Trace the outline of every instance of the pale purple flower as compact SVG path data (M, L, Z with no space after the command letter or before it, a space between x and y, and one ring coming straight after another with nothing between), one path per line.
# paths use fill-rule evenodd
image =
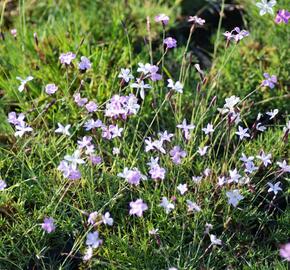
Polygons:
M11 32L10 30L11 35L15 37L16 39L17 33L17 29L11 29Z
M269 87L272 89L276 86L274 85L277 84L277 76L275 75L271 75L271 77L268 73L264 73L263 75L265 79L265 80L262 81L262 86Z
M83 262L84 260L85 262L90 260L92 258L93 254L93 249L92 247L88 247L85 251L83 258Z
M213 125L210 123L209 122L205 128L202 128L202 131L207 135L213 133L214 131Z
M19 125L16 125L15 128L16 128L16 132L13 134L17 137L22 137L25 133L33 131L33 129L24 122Z
M67 178L71 180L79 180L81 178L81 174L79 170L70 166L69 174Z
M61 63L61 64L70 65L73 59L74 60L76 56L74 53L70 52L67 53L62 53L59 58L59 59Z
M167 87L170 88L175 91L179 93L183 93L183 83L182 85L179 81L175 82L171 79L169 79L167 80L168 84Z
M78 65L79 69L83 71L85 71L89 69L91 69L92 65L90 61L87 57L83 56L82 55L81 60Z
M177 188L181 195L184 195L188 190L187 184L186 183L184 184L179 184L177 187Z
M86 98L81 98L81 97L80 93L76 93L75 95L74 93L74 100L77 104L79 107L83 107L88 101L88 99Z
M95 211L91 213L90 212L87 223L91 225L95 225L95 224L97 220L99 215L97 211Z
M144 101L145 95L145 89L149 89L153 88L148 84L145 84L143 80L137 79L137 81L136 82L131 84L131 87L134 88L138 89L139 90L140 88L140 96Z
M235 189L236 190L226 192L226 196L228 197L228 204L233 205L235 208L238 205L239 201L243 199L244 197L240 194L239 190Z
M254 159L254 157L252 156L247 157L243 152L242 154L242 158L241 156L240 160L245 163L252 162Z
M219 108L218 110L221 114L225 114L229 112L234 112L234 107L240 102L240 98L235 96L231 96L231 97L225 99L225 103L223 108Z
M246 132L248 132L248 128L243 129L241 126L238 126L238 131L234 133L237 134L239 136L240 140L244 140L242 139L246 138L251 136Z
M209 147L210 146L205 146L203 147L199 147L197 152L201 155L199 156L204 156L206 154Z
M281 182L279 180L277 183L273 184L269 182L266 184L269 186L268 193L273 192L276 196L280 190L281 192L282 190L282 188L280 186Z
M235 27L231 32L226 31L223 35L226 37L228 42L231 40L235 40L237 43L245 37L249 36L249 32L245 30L240 30L240 28L239 27Z
M81 154L80 150L76 149L72 155L67 155L63 158L67 161L71 163L72 168L76 169L78 164L83 164L86 162L82 159L81 158Z
M204 25L205 21L205 20L199 17L195 16L189 16L188 22L191 22L197 25L201 25L200 26Z
M88 112L95 112L98 108L97 104L95 102L91 101L89 102L85 105L85 109L86 108Z
M190 212L199 212L201 211L201 207L197 204L196 203L191 201L192 200L186 200L187 207L187 211Z
M103 240L99 238L99 233L96 231L92 233L88 233L86 241L86 245L93 248L97 248L102 244Z
M168 16L165 14L160 14L156 16L155 17L155 22L162 22L163 25L167 25L169 21L169 16Z
M102 216L102 220L104 224L111 226L113 225L113 217L112 219L109 212L107 212L103 215Z
M25 123L24 118L25 120L25 115L22 113L18 114L18 117L17 114L14 112L10 112L8 115L8 122L14 125L24 125Z
M58 87L54 84L47 84L45 87L45 92L50 95L54 94L58 89Z
M283 10L279 10L277 14L275 19L275 23L279 24L283 22L283 23L288 24L288 22L290 18L290 12L288 10L282 9Z
M173 162L173 163L178 164L182 163L181 162L181 159L185 157L186 156L186 152L183 150L178 146L174 146L172 150L169 152L171 153L169 153Z
M137 168L129 169L126 167L125 167L122 173L118 173L117 176L123 178L127 180L129 184L137 186L138 185L139 185L141 180L145 180L147 179L146 176L142 175L140 171Z
M165 130L162 134L162 132L158 133L159 136L161 141L163 142L165 141L170 142L172 137L175 135L171 133L169 133L166 131Z
M163 180L165 177L166 170L158 165L159 164L155 164L157 165L151 166L149 173L150 174L152 179L159 179Z
M162 75L158 73L159 67L155 65L151 65L149 69L150 75L150 79L153 81L158 81L162 79Z
M230 170L229 172L230 176L229 177L228 183L233 183L231 182L238 183L239 183L239 178L240 180L241 176L238 172L236 168L234 170Z
M42 229L48 233L50 233L54 231L56 227L54 223L54 219L50 217L46 218L44 218L44 222L40 225L42 225Z
M98 128L103 126L103 125L102 121L98 119L99 120L90 119L89 120L85 122L84 126L86 131L88 131L92 129Z
M127 84L131 79L134 79L134 77L131 73L131 70L127 68L125 69L121 68L121 72L119 73L118 78L122 78Z
M71 135L69 131L69 130L71 126L70 124L65 126L61 125L63 124L57 123L58 124L58 128L55 130L55 134L56 133L62 134L66 136L70 136Z
M102 160L103 159L99 156L92 155L88 157L90 158L89 159L93 165L96 165L101 164Z
M219 176L218 179L218 186L222 186L226 184L227 182L227 180L225 176Z
M150 72L151 64L147 63L146 64L140 63L138 63L139 68L138 66L137 71L137 72L142 73L145 75L149 74Z
M182 130L184 134L185 139L189 140L190 138L190 130L193 130L195 127L195 125L191 124L187 124L187 122L185 118L182 123L182 124L177 125L177 128L182 129Z
M91 145L92 137L90 136L84 136L82 139L77 141L78 147L80 149L87 147Z
M145 142L146 146L145 147L145 152L152 151L150 150L155 150L155 149L159 151L164 154L166 153L165 149L163 147L163 143L164 141L160 139L161 140L154 140L153 143L151 137L147 137L149 138L146 138L144 142Z
M166 214L168 214L175 208L174 204L169 202L169 201L166 197L162 197L162 203L161 201L160 206L164 208Z
M21 83L19 87L18 86L18 90L19 92L23 92L23 89L24 91L26 85L28 82L33 80L34 78L31 76L26 77L28 78L23 79L20 77L16 77L16 79L21 81Z
M279 253L281 257L287 261L289 261L290 263L290 243L286 243L288 244L281 245L280 248Z
M284 159L283 162L277 162L277 165L282 169L280 170L284 173L289 173L290 171L290 165L287 165L287 163Z
M140 199L138 199L135 201L130 202L130 209L129 214L131 215L135 215L139 217L143 216L143 212L147 210L148 208L147 204L142 201L144 200Z
M250 173L250 174L258 170L258 167L255 166L254 162L250 161L248 162L247 162L243 165L245 165L245 171L246 173Z
M164 39L163 43L165 44L168 49L173 48L175 48L177 46L177 42L174 38L170 37L169 37L165 39Z
M263 150L260 154L261 155L257 155L256 158L261 160L263 163L265 167L266 167L272 163L271 160L272 155L270 154L265 154Z
M0 180L0 191L3 191L7 186L6 182L1 179Z
M202 180L203 176L201 175L199 176L192 176L192 180L194 183L199 184Z

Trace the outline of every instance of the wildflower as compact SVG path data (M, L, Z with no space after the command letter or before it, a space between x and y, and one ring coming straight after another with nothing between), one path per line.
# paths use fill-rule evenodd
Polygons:
M210 146L205 146L203 147L199 147L197 152L202 156L204 156L206 154L207 150L209 147Z
M80 149L87 147L91 145L92 137L90 136L85 136L81 139L83 140L78 140L77 142L79 150Z
M92 155L95 151L95 146L92 144L86 146L85 154L88 155Z
M89 69L91 69L92 64L91 63L89 59L87 57L83 56L82 55L81 60L78 65L79 69L83 71L85 71Z
M145 95L145 89L149 89L153 88L148 84L145 84L143 80L137 79L137 82L132 84L131 85L132 88L140 89L140 96L144 101Z
M162 75L158 73L159 68L157 68L159 67L155 65L151 65L149 69L150 75L150 79L153 81L158 81L162 79Z
M99 238L99 234L98 231L96 231L92 233L88 233L86 241L86 245L93 248L97 248L102 244L103 240Z
M73 59L74 60L76 56L76 55L71 52L67 52L69 53L62 53L59 58L59 59L61 63L61 64L70 65Z
M25 79L20 78L22 77L16 77L16 79L21 81L21 83L19 87L18 86L18 90L19 92L23 92L23 91L25 88L26 84L30 81L34 79L32 76L29 76Z
M103 215L102 216L102 220L104 224L111 226L113 225L113 218L110 217L110 214L111 213L107 212Z
M234 170L230 170L229 172L230 176L228 182L228 183L232 183L233 182L238 183L241 176L238 172L236 168Z
M228 42L233 39L233 40L237 41L235 42L237 43L245 37L247 37L249 34L249 32L245 30L240 30L240 28L239 27L235 27L231 32L226 31L223 35L226 37Z
M6 182L4 180L0 179L0 191L3 191L7 186Z
M248 129L248 128L243 129L241 126L238 126L238 130L240 131L234 133L237 134L240 138L240 140L243 140L243 138L249 137L251 136L247 133Z
M184 195L188 190L186 182L185 184L179 184L177 187L177 188L182 196L183 195Z
M110 125L109 128L112 138L119 137L121 137L121 134L124 129L123 128L119 128L118 125Z
M87 223L91 225L95 225L96 222L99 215L97 211L95 211L91 213L90 212Z
M163 43L166 45L167 49L174 48L177 46L177 42L174 38L170 37L167 37L169 38L164 39Z
M219 108L218 110L221 114L225 114L229 112L234 112L234 107L240 102L240 98L235 96L231 96L230 98L226 98L225 101L224 107L223 108Z
M175 208L175 207L173 203L170 203L166 197L162 197L162 202L160 204L161 207L163 207L167 215L168 214Z
M126 68L126 69L121 68L121 72L119 73L118 78L122 78L127 84L131 79L134 79L134 77L131 73L130 69Z
M213 227L213 225L209 223L206 223L205 225L205 229L204 233L207 234L209 234L209 232Z
M210 176L211 172L211 169L210 168L206 168L203 172L204 176L206 177Z
M24 125L25 123L24 118L25 120L25 115L22 113L18 114L18 117L17 114L14 112L10 112L8 115L8 122L14 125Z
M201 210L200 206L194 202L193 202L190 200L186 200L187 206L187 211L190 212L200 212Z
M171 79L169 79L167 80L168 84L167 87L170 88L175 91L179 93L183 93L183 85L178 81L174 83L175 82Z
M34 130L24 122L24 123L19 124L21 125L16 125L15 127L17 131L16 131L14 135L17 137L20 136L18 137L22 137L26 132L30 132Z
M145 139L145 144L146 144L145 148L145 152L149 152L148 151L156 149L157 150L164 154L166 153L165 149L163 147L163 140L159 139L161 140L154 140L152 143L151 137L147 137L149 138Z
M284 10L279 10L277 14L275 19L275 23L279 24L283 22L283 23L288 24L288 22L290 18L290 12L288 10L282 9Z
M73 180L79 180L81 178L81 174L80 171L72 166L69 168L69 170L68 179Z
M260 155L256 156L256 158L260 159L263 163L265 167L269 166L267 165L272 163L271 160L271 156L272 158L271 154L268 154L266 155L263 150Z
M192 176L192 179L194 183L199 184L201 181L203 177L201 176Z
M151 64L147 63L146 64L140 63L138 63L139 68L138 66L137 71L137 72L144 73L142 74L146 75L150 73Z
M222 241L215 236L217 235L210 234L210 240L212 245L222 245Z
M149 234L152 235L157 235L159 230L160 229L151 229L150 231L149 229Z
M144 200L140 199L138 199L135 201L130 202L130 209L129 214L131 215L135 215L139 217L143 216L143 212L147 210L148 208L147 204L142 201Z
M280 170L284 173L289 173L290 171L290 165L287 165L286 161L284 159L283 162L277 162L277 165L282 169Z
M278 109L275 109L273 110L265 113L271 117L269 119L271 120L272 119L278 114L279 110Z
M84 164L85 162L84 160L80 158L81 155L80 150L75 150L73 154L71 155L67 155L63 158L67 161L71 163L72 167L72 168L76 169L77 165L80 164Z
M189 16L188 22L191 22L197 25L201 25L200 26L204 25L205 21L205 20L196 16Z
M207 135L214 132L213 125L210 123L209 122L205 128L202 128L202 131Z
M17 36L17 29L11 29L10 33L12 33L10 34L16 38Z
M169 133L166 131L162 132L164 133L161 132L157 134L160 136L160 141L164 142L165 141L170 142L172 137L175 135L171 133Z
M276 196L280 190L281 192L282 190L282 188L280 186L281 182L279 180L277 183L273 184L269 182L266 184L269 186L268 193L273 192Z
M218 186L224 186L222 185L226 184L227 180L225 176L222 176L218 177Z
M83 261L88 261L92 258L93 254L93 248L92 247L88 247L85 251L83 258Z
M114 147L113 148L113 152L112 150L113 155L114 155L118 156L120 153L120 148Z
M230 204L234 206L235 208L238 205L239 201L243 199L244 197L240 194L239 190L235 189L236 190L226 192L226 196L228 197L228 204Z
M70 124L69 124L65 126L61 125L63 124L57 123L58 125L58 127L55 131L55 133L59 133L65 135L65 136L69 136L71 135L69 131L69 130L71 126Z
M123 178L127 180L129 184L137 186L138 185L139 185L141 180L145 180L147 179L146 176L142 175L140 171L136 168L130 169L129 170L126 166L123 171L123 173L118 173L117 176Z
M42 229L48 233L50 233L54 231L56 227L54 223L54 219L50 217L46 218L44 218L44 220L42 224L40 225L42 225Z
M172 150L170 152L171 160L172 158L173 163L178 164L182 163L181 162L181 158L184 158L186 156L186 152L183 150L178 146L174 146Z
M258 170L258 167L255 166L254 162L250 161L248 162L246 162L245 165L245 172L248 173L252 173L257 170Z
M276 5L276 1L274 0L270 0L269 2L266 0L261 0L261 2L257 2L256 5L260 10L259 14L262 16L266 14L266 13L270 13L268 14L274 15L273 7Z
M92 129L98 128L103 126L103 125L102 121L98 119L99 120L94 121L96 120L91 119L87 121L86 121L84 125L86 131L88 131Z
M89 102L85 105L85 109L86 108L88 112L95 112L98 108L97 104L95 102L91 101Z
M88 99L86 98L81 98L80 93L76 93L75 95L74 93L74 100L77 104L79 107L83 107L88 101Z
M276 83L277 83L277 76L275 75L270 76L268 73L264 73L263 75L265 79L265 80L262 81L262 86L269 87L272 89L274 88Z
M163 14L158 14L160 15L155 16L155 22L162 22L163 25L167 25L169 21L169 17L167 15Z
M150 169L149 174L150 174L152 179L159 179L164 180L165 176L165 174L166 170L158 165L158 164L155 165L150 167Z
M89 159L92 163L94 165L96 165L101 164L102 160L103 159L99 156L91 155L90 154Z
M254 157L252 156L247 157L244 153L242 153L242 157L239 159L245 163L252 162L254 159Z
M261 124L262 123L257 123L256 128L256 130L263 132L266 130L266 127Z
M189 132L195 128L195 125L189 124L188 126L185 118L182 123L182 124L177 125L177 128L182 129L182 130L184 134L185 139L189 140L190 138L190 134Z
M285 244L280 246L280 250L279 253L281 257L285 259L285 260L290 262L290 243Z
M47 84L45 88L45 92L50 95L54 94L58 89L58 87L54 84Z

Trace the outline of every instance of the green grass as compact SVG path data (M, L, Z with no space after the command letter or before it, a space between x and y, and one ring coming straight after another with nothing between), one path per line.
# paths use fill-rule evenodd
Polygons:
M289 160L289 139L282 141L283 127L289 119L289 57L287 58L289 34L289 25L275 25L269 14L261 17L252 1L240 1L246 8L245 23L251 34L238 44L225 49L225 43L221 35L212 69L206 71L207 83L202 86L200 92L196 91L199 76L187 58L182 66L185 43L165 54L163 70L164 80L150 84L154 87L147 94L138 114L125 121L115 121L124 128L123 137L109 141L102 139L99 131L86 133L82 125L90 117L86 111L76 106L73 96L83 80L81 95L95 101L102 107L94 116L108 124L112 122L102 112L105 102L115 94L136 92L129 87L121 87L118 77L121 68L132 68L135 77L138 62L149 63L151 52L155 64L162 57L162 45L157 45L152 52L149 43L144 44L144 37L148 37L146 17L151 18L151 37L155 45L162 42L162 27L154 22L154 15L163 12L170 16L169 28L173 28L181 10L180 1L129 1L22 1L17 4L12 20L6 8L1 19L1 30L6 36L0 43L0 177L7 182L7 188L0 192L0 269L167 269L174 266L180 269L288 269L288 264L279 257L279 245L289 241L289 173L278 177L276 161ZM266 122L266 132L256 134L253 139L240 142L235 134L236 125L230 127L216 109L223 106L225 98L232 95L247 99L239 104L243 127L251 127L258 114L278 108L280 112L276 119ZM61 160L77 148L77 140L86 135L93 136L96 152L104 161L98 166L82 165L82 178L76 181L66 180L57 169ZM253 174L249 185L235 185L217 188L217 178L235 168L242 174L241 153L256 156L262 150L272 154L272 165ZM86 235L96 229L87 225L87 214L94 211L101 213L109 211L114 219L113 227L101 225L96 228L104 241L100 248L94 250L94 257L87 264L81 260L86 248ZM169 155L144 151L144 139L149 136L157 139L157 133L166 130L176 134L171 143L166 144L167 153L176 144L188 152L181 165L173 165ZM61 66L58 58L60 54L69 51L76 52L78 61L83 54L90 58L93 68L82 75L77 69L77 61L68 69ZM23 112L34 131L21 138L16 138L12 126L6 121L9 111ZM125 167L136 167L149 178L136 188L117 176ZM152 156L160 158L160 165L167 170L164 181L154 181L149 177L147 164ZM184 93L167 97L167 77L178 81L181 65L185 73L180 79L184 84ZM142 218L129 215L129 202L141 198L149 205ZM260 85L264 71L277 75L279 83L273 90L262 88L248 95ZM196 125L188 143L175 126L185 118ZM238 188L244 197L236 209L228 205L226 191ZM168 214L159 206L162 196L176 198L174 211ZM210 238L204 232L206 222L214 226L210 232L222 240L223 246L210 247ZM56 230L49 234L42 231L41 224L46 216L55 218ZM267 194L267 183L280 180L283 190L273 200L273 194ZM17 75L24 78L31 74L35 79L28 83L27 90L19 94ZM58 123L72 125L70 138L54 133ZM192 175L199 175L208 167L213 173L198 185L191 180ZM187 212L186 199L194 201L201 206L202 212L192 214ZM205 136L201 129L210 121L217 127L212 138ZM47 83L55 83L60 89L50 97L43 91ZM196 152L200 145L211 145L208 155L202 157ZM182 197L176 188L181 183L188 183L189 191ZM7 30L15 27L18 31L16 41ZM119 158L112 154L113 147L121 147ZM158 228L158 236L149 235L149 230ZM282 0L277 6L286 8L287 0ZM33 39L33 32L38 34L39 46ZM217 102L211 102L215 95Z

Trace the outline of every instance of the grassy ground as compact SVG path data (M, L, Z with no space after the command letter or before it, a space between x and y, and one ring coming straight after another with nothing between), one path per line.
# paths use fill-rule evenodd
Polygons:
M287 242L290 236L289 185L289 173L281 175L276 162L285 160L289 163L289 139L283 136L283 128L289 119L289 58L287 58L289 34L289 25L276 25L269 14L261 17L253 1L240 1L246 10L245 28L250 31L250 36L226 48L222 29L212 39L217 48L212 68L206 72L207 81L198 92L199 76L189 58L184 56L186 44L179 44L162 58L162 26L154 22L154 16L162 12L171 17L167 29L174 27L181 8L179 1L121 1L26 1L22 0L9 10L8 1L2 1L1 31L6 35L0 43L0 176L8 185L0 194L0 269L167 269L172 266L181 269L288 269L288 265L279 255L279 245ZM115 94L128 95L137 91L121 84L118 75L121 68L131 68L136 78L138 62L148 63L152 60L155 64L161 59L163 78L160 82L149 82L153 88L146 93L144 102L139 98L140 109L137 115L124 120L114 120L104 116L105 103ZM82 178L74 181L66 179L57 168L65 155L72 154L77 147L77 140L85 136L92 136L97 155L102 156L102 164L93 166L88 162L80 167ZM230 125L216 109L223 107L224 99L236 94L243 101L238 104L242 121L238 125L251 128L259 112L264 114L261 121L268 127L264 133L251 131L252 138L240 141L236 135L237 125ZM116 123L124 129L121 137L110 140L102 139L100 130L85 131L83 125L92 115L75 104L73 95L79 89L82 96L97 102L100 108L93 116L106 124ZM249 176L251 183L217 186L217 179L235 168L244 176L243 164L239 159L242 154L257 156L261 150L272 155L272 164L265 168L257 158L254 164L260 168ZM158 132L167 130L175 135L171 143L164 143L167 155L157 151L145 152L144 139L149 136L156 139ZM33 131L20 138L14 136L15 129L6 120L10 111L23 112ZM58 58L62 52L76 52L78 61L82 55L89 57L93 68L84 73L78 71L76 59L68 69L61 65ZM135 187L116 175L126 168L136 167L149 178ZM83 262L87 234L97 230L104 243L93 251L93 259ZM109 211L114 220L113 227L100 224L94 227L87 224L88 214L96 211L102 214ZM165 180L151 180L147 163L151 157L159 157L160 166L166 169ZM129 215L129 203L139 198L148 204L148 209L142 217ZM188 142L176 127L185 118L196 125ZM173 164L169 152L177 144L188 153L180 165ZM167 77L184 84L184 94L175 93L168 99ZM260 87L264 72L277 75L279 84L273 89ZM226 192L237 188L244 197L235 208L228 204ZM40 227L45 217L53 217L57 229L49 234ZM57 123L71 124L71 136L55 134ZM212 224L210 232L222 240L222 245L212 245L208 234L204 234L206 222ZM162 196L175 203L175 209L167 215L160 204ZM16 76L25 78L29 75L35 77L21 94L17 89L20 83ZM274 183L280 180L282 189L275 197L268 190L267 182ZM192 200L201 207L200 213L187 212L186 200ZM48 96L43 89L49 83L54 83L60 88L54 95ZM201 175L207 167L212 172L197 185L191 177ZM212 136L206 136L201 129L211 122L216 129ZM197 154L198 146L210 145L208 153L204 156ZM280 113L271 121L265 112L278 108ZM182 196L176 187L185 182L189 190ZM274 9L286 8L287 0L281 0ZM148 15L151 21L150 36L145 22ZM18 30L16 39L7 31L13 28ZM113 155L113 147L120 147L120 156ZM149 235L151 229L159 229L156 235ZM38 46L33 37L33 33L38 33ZM153 52L150 45L153 39Z

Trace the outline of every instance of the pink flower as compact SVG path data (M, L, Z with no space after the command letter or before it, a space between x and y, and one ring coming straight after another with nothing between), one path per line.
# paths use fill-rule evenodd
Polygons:
M148 208L147 204L142 201L144 200L140 199L138 199L135 201L130 202L130 209L129 214L131 215L135 215L139 217L140 217L144 214L142 213L148 209Z
M287 11L289 10L282 9L284 10L279 10L277 14L275 19L275 23L279 24L283 22L283 23L288 24L288 22L290 18L290 12Z
M17 29L11 29L11 32L10 30L11 35L13 35L16 39L17 33Z
M73 59L74 60L76 56L76 55L71 52L67 52L69 53L62 53L59 58L59 59L61 63L61 64L70 65Z
M279 252L281 257L285 259L286 261L290 261L290 243L288 243L280 246L280 250Z
M97 104L95 102L91 101L89 102L85 105L85 106L88 112L95 112L98 108Z
M189 16L188 22L192 22L197 25L201 25L200 26L204 25L205 21L205 20L196 16Z
M58 87L54 84L47 84L45 88L45 92L50 95L54 94L58 89Z

